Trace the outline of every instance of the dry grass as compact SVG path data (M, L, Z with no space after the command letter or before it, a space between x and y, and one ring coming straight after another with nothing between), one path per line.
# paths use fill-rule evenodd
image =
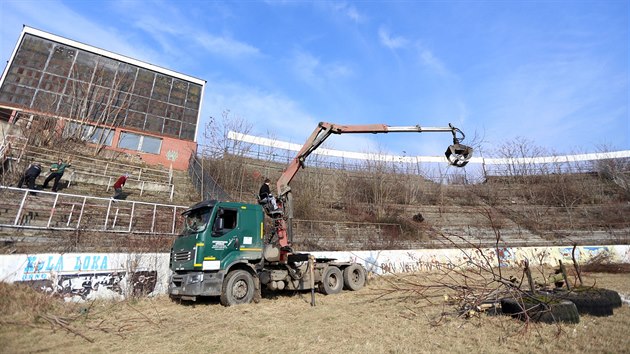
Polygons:
M192 305L176 304L165 297L121 302L97 302L89 304L66 304L24 288L0 283L0 341L3 345L2 352L13 353L36 352L212 352L255 353L295 352L336 353L345 352L370 353L443 352L466 353L472 352L497 353L510 351L525 352L630 353L630 338L627 334L630 323L630 307L626 304L610 317L582 316L579 325L526 324L508 317L482 315L466 319L452 316L442 317L443 312L454 312L437 297L432 305L413 293L389 290L400 282L394 277L375 279L365 290L330 296L316 295L317 307L309 307L310 293L263 298L260 303L226 308L214 301ZM588 279L599 286L616 290L630 296L630 277L626 274L588 274ZM422 282L427 279L425 274L419 274L405 280Z

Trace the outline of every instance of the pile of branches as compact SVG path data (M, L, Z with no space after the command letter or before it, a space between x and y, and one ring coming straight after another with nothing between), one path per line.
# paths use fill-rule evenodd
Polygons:
M601 253L593 257L585 264L581 268L582 272L587 272L608 273L619 274L630 273L630 264L626 263L616 263L611 260L610 254L605 253Z
M583 267L578 264L575 253L578 244L574 244L572 254L573 268L569 272L559 259L559 266L556 270L546 266L544 260L548 255L545 251L538 255L537 264L533 270L528 259L518 262L515 267L504 267L500 251L506 247L501 241L501 233L495 226L496 242L493 250L484 249L468 241L462 237L442 235L443 239L461 252L466 260L465 264L436 264L436 271L424 273L420 276L405 276L392 273L392 277L384 277L388 285L378 291L378 298L393 296L429 307L442 306L443 310L433 324L440 325L447 317L472 318L484 313L491 314L509 314L528 323L541 321L549 323L557 323L556 309L566 315L561 321L571 323L579 322L579 311L574 300L578 297L577 301L594 301L593 297L601 297L604 292L613 294L617 298L604 305L612 308L620 305L612 302L619 302L619 293L605 289L599 289L593 285L585 285L582 278L583 271L597 271L604 269L619 271L627 269L630 265L616 265L606 262L606 256L595 257ZM607 308L604 315L612 315L612 310ZM536 273L538 281L535 281L532 272ZM569 310L565 305L573 307Z

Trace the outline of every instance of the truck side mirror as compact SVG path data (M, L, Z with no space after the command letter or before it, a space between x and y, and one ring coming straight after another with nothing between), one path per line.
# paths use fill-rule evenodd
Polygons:
M213 227L213 233L217 234L218 233L222 230L224 229L224 219L221 217L220 217L216 219L214 224Z

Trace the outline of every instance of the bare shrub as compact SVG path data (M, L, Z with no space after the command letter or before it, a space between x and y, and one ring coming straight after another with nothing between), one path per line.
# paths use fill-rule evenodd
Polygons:
M582 272L614 273L630 273L630 264L626 263L616 263L612 261L611 254L607 252L603 252L591 258L583 265L580 268Z
M224 189L236 192L239 197L243 198L246 194L251 193L251 181L242 160L247 156L251 148L251 144L246 144L234 139L229 139L228 135L230 131L246 134L248 134L253 126L240 117L236 116L230 116L230 110L223 111L221 120L210 116L210 120L206 125L204 129L204 137L208 144L201 147L200 152L201 156L203 173L213 177L212 178Z
M594 163L594 169L602 179L611 182L621 190L620 196L625 200L630 200L630 158L621 158L613 159L599 160Z

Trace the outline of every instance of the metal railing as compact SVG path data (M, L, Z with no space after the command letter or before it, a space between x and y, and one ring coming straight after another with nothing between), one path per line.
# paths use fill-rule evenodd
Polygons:
M43 191L0 186L0 227L43 230L78 231L92 231L118 233L149 234L162 235L177 235L183 226L183 220L181 214L188 206L182 206L121 200Z
M189 176L193 185L200 194L203 200L207 200L214 199L224 201L228 201L232 200L229 194L221 187L219 185L210 174L205 172L203 162L205 158L199 158L192 153L189 163L189 169L188 167Z

